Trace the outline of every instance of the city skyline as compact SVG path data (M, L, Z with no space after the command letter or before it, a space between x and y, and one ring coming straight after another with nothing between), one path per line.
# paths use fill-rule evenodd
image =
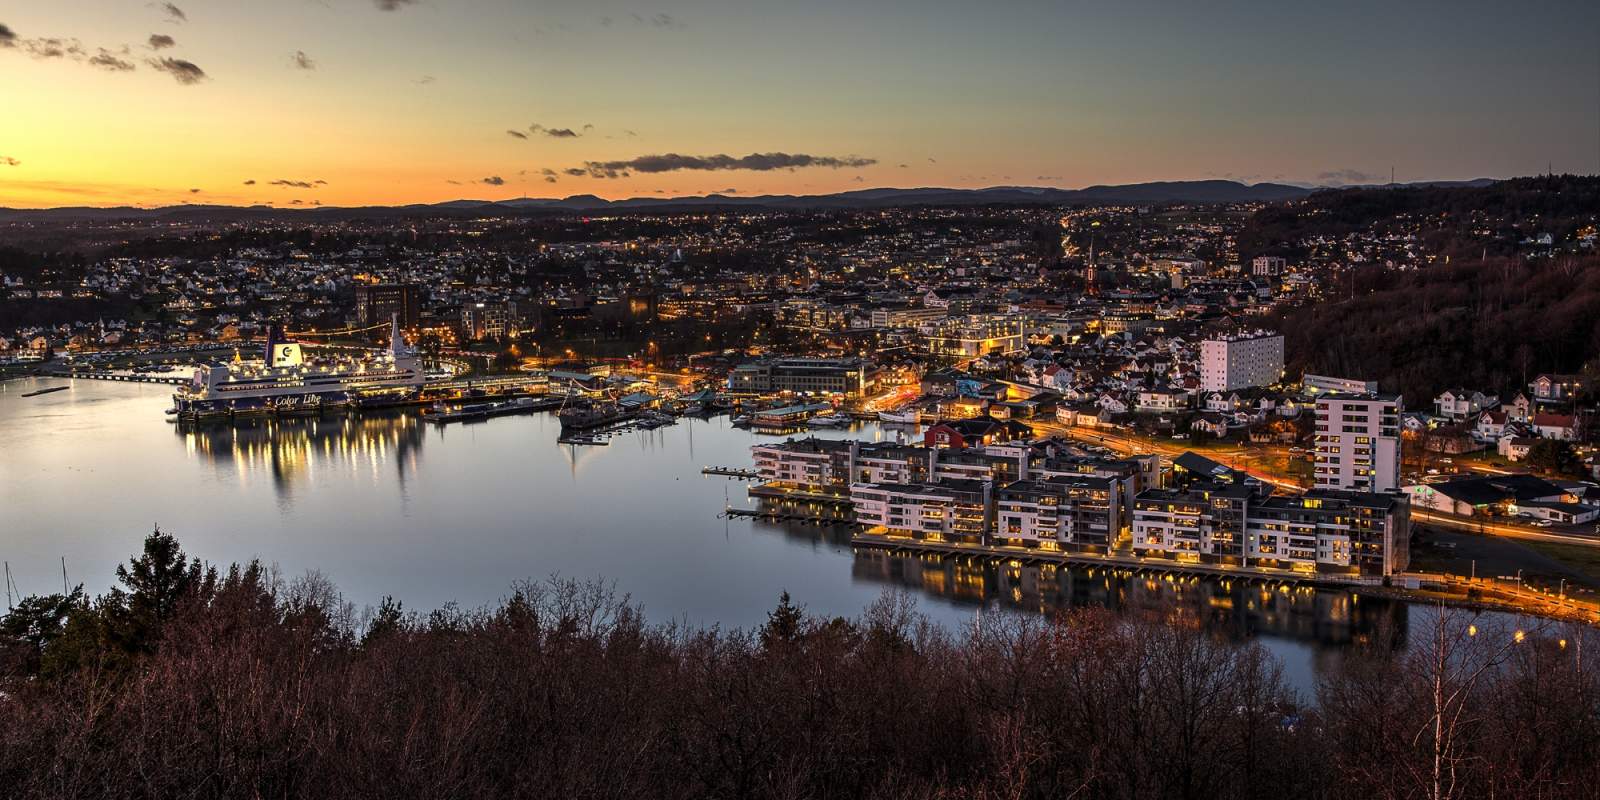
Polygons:
M492 2L467 6L442 0L333 0L326 4L88 2L0 8L0 87L11 109L0 121L0 206L225 204L364 205L592 194L607 198L711 194L820 194L872 187L1037 185L1067 188L1157 180L1210 179L1328 185L1414 181L1600 170L1599 69L1582 36L1600 21L1600 10L1572 2L1513 9L1487 4L1297 10L1244 2L1204 9L1148 3L1103 10L1021 2L980 9L947 4L813 4L804 9L687 1L658 5Z

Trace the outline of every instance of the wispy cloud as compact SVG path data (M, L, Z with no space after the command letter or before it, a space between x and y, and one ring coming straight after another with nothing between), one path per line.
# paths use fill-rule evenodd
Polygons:
M424 75L412 82L418 85L427 85L435 82L435 77L430 75Z
M317 63L312 59L302 50L298 50L290 57L291 64L295 69L311 71L317 69Z
M7 48L11 48L16 46L18 42L18 35L8 26L4 24L0 24L0 47Z
M668 13L658 13L647 16L638 13L634 13L629 16L637 23L665 29L681 29L685 27L683 23Z
M243 185L251 186L256 185L257 181L253 179L248 179L243 182Z
M7 156L0 156L0 166L16 167L21 165L21 161L15 158Z
M152 50L157 50L174 47L176 44L174 37L164 34L151 34L148 39L148 45Z
M186 13L180 8L171 2L167 2L162 5L162 9L171 21L179 23L186 22L187 18Z
M536 123L529 126L528 131L532 134L541 135L552 138L578 138L590 132L595 128L592 124L586 124L577 129L565 127L551 127Z
M157 59L147 59L146 63L152 68L169 74L181 85L194 85L209 78L204 70L192 62L182 59L164 57Z
M389 12L397 11L407 6L415 4L418 0L374 0L374 4L379 10Z
M308 189L312 189L318 186L327 184L325 180L318 180L310 181L283 179L269 181L269 185L291 188ZM252 180L246 183L253 183Z
M501 186L505 184L504 178L497 176L490 176L481 179L480 182L487 185L494 186Z
M588 161L582 166L565 170L568 175L601 178L627 177L633 172L652 174L684 170L701 171L745 170L756 171L790 170L810 167L841 168L858 168L877 164L876 159L855 156L839 157L774 152L735 157L724 154L705 156L694 156L671 153L658 155L647 155L621 161Z
M544 168L539 171L546 183L558 183L558 173L549 168Z
M513 129L509 129L505 132L510 136L515 138L524 140L528 139L528 134L518 130Z
M92 66L109 71L120 72L134 71L136 67L134 63L101 47L95 55L87 59L86 63Z

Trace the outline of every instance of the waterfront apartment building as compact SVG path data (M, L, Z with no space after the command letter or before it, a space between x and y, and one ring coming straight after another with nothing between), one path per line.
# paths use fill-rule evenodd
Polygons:
M879 528L928 541L976 544L984 544L989 526L989 512L993 488L993 483L968 480L949 480L934 484L857 483L851 487L851 498L857 523L872 528Z
M771 394L781 392L804 394L860 396L875 384L877 370L870 362L858 359L779 358L746 363L734 368L729 374L728 389L735 394Z
M935 483L952 480L1005 482L1022 478L1029 468L1030 456L1024 449L998 447L951 450L888 442L876 443L853 440L832 440L812 437L752 446L752 452L758 479L784 488L827 493L840 493L853 483Z
M1256 331L1216 337L1201 342L1201 388L1205 391L1231 391L1237 389L1272 385L1282 379L1284 368L1284 340L1283 335L1266 331Z
M1182 489L1153 489L1142 492L1135 498L1132 514L1132 548L1141 555L1158 555L1184 562L1243 565L1246 548L1245 542L1246 522L1251 502L1265 496L1257 486L1242 483L1201 483Z
M1024 349L1024 317L1014 314L982 314L955 317L926 325L929 354L936 357L959 359L968 359L991 355L1008 355L1020 352Z
M1316 489L1349 490L1371 492L1394 492L1400 489L1400 459L1399 417L1403 401L1398 395L1334 393L1317 398L1314 477Z
M364 327L388 323L397 317L402 328L409 329L417 327L420 321L421 299L421 287L416 284L357 284L355 288L355 304L358 323Z
M1118 484L1114 479L1088 476L1057 476L1036 480L1019 480L1004 485L995 492L993 540L1000 544L1052 550L1109 553L1114 549L1122 535L1123 508Z
M1270 490L1243 484L1194 485L1185 491L1155 490L1140 493L1133 509L1133 549L1142 555L1166 557L1184 563L1202 563L1308 572L1388 576L1404 570L1409 562L1409 503L1393 495L1318 489L1299 495L1271 496Z

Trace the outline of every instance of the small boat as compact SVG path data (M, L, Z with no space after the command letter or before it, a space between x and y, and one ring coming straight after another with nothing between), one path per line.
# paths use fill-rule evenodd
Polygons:
M879 412L878 416L879 420L883 422L903 424L914 424L920 422L920 414L914 410L898 412Z
M741 427L750 425L753 419L748 415L740 415L732 418L731 420L731 424L736 427Z
M806 424L813 427L835 427L848 424L850 422L849 418L837 415L828 414L813 417L807 420Z

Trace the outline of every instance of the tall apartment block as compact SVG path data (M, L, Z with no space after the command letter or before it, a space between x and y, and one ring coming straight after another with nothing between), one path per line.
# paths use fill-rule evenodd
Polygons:
M1337 489L1380 493L1397 491L1399 487L1400 458L1399 417L1403 400L1397 395L1335 393L1319 397L1316 404L1315 486L1319 489Z
M1281 380L1284 370L1284 340L1283 335L1266 331L1255 331L1210 339L1201 342L1201 377L1203 391L1229 391L1245 388L1271 385Z

